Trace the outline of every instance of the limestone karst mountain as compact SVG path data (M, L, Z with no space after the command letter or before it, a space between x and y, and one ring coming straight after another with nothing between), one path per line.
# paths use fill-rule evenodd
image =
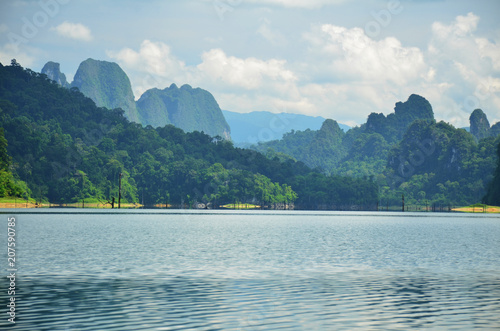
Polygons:
M60 71L60 64L55 62L49 61L44 66L41 71L41 73L47 75L48 78L54 81L63 87L68 88L70 88L70 84L67 82L65 74Z
M90 98L100 107L105 107L109 109L120 108L125 111L125 115L130 121L139 122L139 120L130 81L128 77L118 64L111 62L94 60L89 58L81 63L71 84L72 87L76 87L85 95Z
M211 136L220 136L226 139L230 139L230 128L226 121L218 104L211 93L200 88L193 88L188 85L184 85L179 88L173 83L171 86L162 90L156 88L146 91L137 102L137 107L140 120L143 125L150 125L154 127L159 127L171 124L182 129L187 132L198 131L203 132Z

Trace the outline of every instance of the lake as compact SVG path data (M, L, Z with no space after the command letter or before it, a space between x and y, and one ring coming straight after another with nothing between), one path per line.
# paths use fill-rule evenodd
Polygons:
M2 275L7 275L7 218L16 217L16 325L7 322L8 278L4 276L0 282L1 317L0 328L14 330L321 330L500 329L500 216L483 214L282 211L105 210L76 209L40 209L36 210L1 210Z

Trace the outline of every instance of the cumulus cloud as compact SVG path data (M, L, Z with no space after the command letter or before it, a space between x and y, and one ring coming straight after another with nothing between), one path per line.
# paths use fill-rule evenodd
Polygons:
M294 73L286 67L286 61L277 59L263 60L251 57L243 59L233 56L228 56L222 49L214 49L204 52L201 56L201 63L195 66L188 66L173 55L169 46L164 43L144 40L137 51L129 48L125 48L117 52L108 50L107 55L118 62L133 78L134 92L138 98L146 89L165 86L172 83L196 85L216 92L224 90L226 94L236 90L242 93L264 89L268 89L272 93L291 95L294 90L294 84L297 79Z
M348 28L327 24L319 26L313 27L312 31L305 35L312 45L311 52L321 56L320 71L324 74L324 67L328 68L331 76L345 80L369 82L391 82L395 84L404 84L428 74L428 69L424 61L424 56L421 50L415 47L404 47L397 38L390 37L377 41L372 39L366 35L362 28Z
M38 50L25 46L21 49L18 45L8 43L0 47L0 62L4 65L10 65L12 59L16 59L16 61L24 67L28 67L32 66L35 61L35 57L38 52Z
M187 69L183 61L178 60L172 53L170 48L167 44L160 42L153 42L149 40L144 40L140 46L139 52L129 48L125 48L117 52L108 51L108 56L117 60L121 63L128 67L142 70L148 73L165 77L174 77Z
M438 22L434 23L432 27L433 34L429 49L430 55L441 61L451 61L455 63L461 63L473 68L476 71L486 73L493 71L500 71L500 44L491 42L485 38L477 37L474 33L477 27L479 21L479 17L470 12L467 16L458 16L455 21L448 25Z
M500 43L475 35L480 18L472 13L462 16L458 16L450 23L435 22L432 26L427 50L405 46L397 38L389 37L378 40L371 39L362 28L349 28L327 24L313 26L304 36L309 45L310 65L306 66L311 74L309 84L301 87L301 94L314 101L320 112L324 112L329 106L342 114L346 112L359 118L363 112L367 115L371 111L389 113L395 101L404 100L412 93L420 94L428 99L434 107L436 118L448 121L457 126L467 126L470 113L476 108L483 108L487 113L496 114L500 108Z
M375 40L368 36L363 29L358 27L350 28L329 24L313 25L310 30L302 35L308 46L308 62L302 67L300 89L301 95L313 101L319 115L330 118L334 118L340 122L352 125L354 120L358 123L363 123L371 112L378 112L391 113L396 101L405 101L411 93L419 93L425 96L428 84L434 80L434 69L426 63L425 54L420 48L404 46L398 39L391 37Z
M446 109L444 113L448 116L455 117L459 114L464 117L476 108L483 108L486 112L500 110L500 80L498 76L500 72L500 47L498 43L476 35L477 26L480 22L480 18L471 12L464 16L457 16L454 21L448 24L437 22L432 25L432 35L428 51L429 62L436 68L435 80L441 82L450 82L442 98L452 98L452 107Z
M253 90L261 88L269 83L276 82L283 84L293 83L297 79L292 71L286 69L286 60L281 60L273 59L266 61L253 58L249 58L243 59L232 56L228 56L220 49L213 49L202 54L202 63L197 66L198 70L204 74L209 79L217 81L223 84L240 87L249 90Z
M50 29L54 31L60 35L67 38L83 41L92 41L93 37L90 29L82 24L78 23L73 23L65 21L59 25Z
M472 13L468 13L467 16L458 16L455 21L455 22L450 25L446 25L440 22L435 22L432 26L434 36L442 40L446 39L451 38L455 39L464 37L471 34L471 33L476 30L479 19L480 18Z
M154 87L163 88L172 83L182 84L191 81L191 74L192 68L186 66L184 62L180 60L172 54L170 47L166 44L161 42L155 42L148 40L144 40L141 44L138 51L129 48L125 48L119 51L107 51L107 55L118 62L125 70L131 78L135 96L139 98L146 90Z

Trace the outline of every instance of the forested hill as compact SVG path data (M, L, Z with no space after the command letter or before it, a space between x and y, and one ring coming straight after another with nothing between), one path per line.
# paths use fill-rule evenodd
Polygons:
M313 168L320 168L326 173L344 174L359 177L377 174L382 166L381 162L385 163L390 147L399 142L412 122L417 119L434 121L432 107L426 99L417 95L411 95L407 101L396 103L395 111L387 116L375 113L369 115L366 123L358 127L353 128L346 133L341 130L337 122L333 120L326 120L320 130L294 131L284 135L282 139L259 144L253 147L257 150L266 153L273 151L290 155Z
M341 131L335 121L327 120L319 131L297 131L284 135L283 139L259 144L253 147L271 157L289 155L311 167L316 167L325 173L364 178L371 178L379 185L382 204L397 205L403 193L408 203L423 206L434 203L444 205L468 205L481 201L493 176L497 158L495 152L500 140L500 122L490 127L486 114L480 109L475 110L470 117L471 133L442 122L436 123L430 103L423 96L411 95L407 102L397 102L393 113L386 115L373 113L369 115L366 123L345 133Z
M148 205L162 203L190 206L204 204L213 207L237 201L277 207L292 203L301 208L345 208L374 209L378 200L377 184L367 180L335 176L329 177L311 170L302 163L289 160L269 159L257 152L233 147L231 142L211 137L199 132L186 133L170 125L157 128L141 126L126 119L122 110L97 107L94 102L76 89L64 89L44 75L25 69L14 61L10 66L0 65L0 126L3 130L5 139L0 135L0 153L7 151L10 162L1 162L0 194L28 195L39 200L48 200L54 203L67 203L85 200L108 201L118 196L118 181L121 173L123 200L130 202L143 202ZM11 189L1 190L9 185Z
M300 114L286 113L273 113L265 111L255 111L248 113L240 113L223 110L224 117L231 128L231 139L238 147L247 147L260 141L264 142L279 139L286 133L299 130L303 131L308 129L312 130L316 130L320 129L325 118L319 116L315 117ZM339 125L343 131L348 131L350 127L340 123Z

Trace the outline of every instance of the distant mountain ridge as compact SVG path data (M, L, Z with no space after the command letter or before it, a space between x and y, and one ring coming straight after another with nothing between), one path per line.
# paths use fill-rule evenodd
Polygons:
M226 110L222 110L223 113L231 129L231 134L233 142L237 145L246 146L260 142L264 142L279 139L286 133L299 130L303 131L308 129L313 130L319 130L323 124L325 118L319 116L315 117L300 114L280 113L273 113L265 111L256 111L248 113L239 113ZM338 124L343 131L350 130L349 126L342 124Z
M400 141L407 129L413 121L418 120L434 121L434 117L431 105L425 98L417 95L411 95L406 102L397 102L394 109L394 113L388 115L373 113L369 115L366 123L347 132L343 132L337 122L332 120L325 120L319 131L309 130L292 132L284 135L283 139L266 142L262 142L252 147L265 154L270 149L280 153L288 154L312 168L320 168L327 173L335 173L346 171L344 167L350 169L348 175L352 175L356 169L349 162L360 164L368 155L378 160L378 164L371 162L372 167L380 167L380 161L386 159L390 146Z
M66 81L65 75L61 73L59 63L49 62L42 68L42 73L65 88L76 87L86 96L92 99L98 107L104 107L110 109L121 108L129 120L146 126L150 125L157 127L171 124L187 132L200 131L212 136L220 136L227 140L231 139L230 135L231 131L216 100L211 93L200 88L193 88L187 84L179 88L174 84L162 91L156 88L146 91L136 103L130 81L127 75L118 64L111 62L94 60L89 58L81 63L71 84Z

